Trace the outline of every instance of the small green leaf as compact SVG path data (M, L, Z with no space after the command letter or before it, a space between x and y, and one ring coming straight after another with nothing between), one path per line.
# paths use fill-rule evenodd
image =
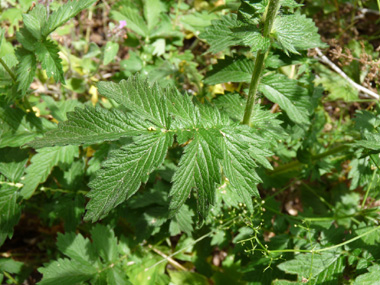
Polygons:
M17 224L21 214L21 207L17 204L17 200L19 196L18 188L5 184L0 184L0 246L3 244L7 237L11 238L13 234L13 227Z
M23 15L23 19L24 23L25 26L28 30L36 39L40 40L42 37L41 32L43 27L45 27L47 19L47 12L45 7L41 4L37 4L30 13L26 14Z
M241 21L238 21L236 14L229 14L224 16L219 20L213 20L211 26L205 28L204 32L200 34L200 38L204 40L209 43L210 47L209 52L216 53L224 50L231 46L240 45L242 39L235 37L234 33L231 29L239 26Z
M22 44L22 47L30 51L35 51L36 47L36 45L38 42L36 38L24 27L17 31L16 36L17 41Z
M278 265L278 268L288 273L295 274L299 276L300 281L303 277L309 279L309 277L313 277L317 276L322 272L327 269L332 264L340 257L340 251L326 251L321 253L301 253L296 255L295 259L290 260L282 263Z
M298 85L296 80L290 79L283 75L279 74L274 74L264 77L261 81L259 87L259 91L263 93L265 97L266 97L273 102L278 104L286 113L290 119L294 122L298 124L309 124L309 109L311 104L310 99L307 94L307 90L303 88Z
M306 50L311 48L322 47L326 46L321 40L316 27L313 21L304 15L296 14L292 15L286 15L280 16L275 19L273 28L271 32L274 36L281 48L287 53L289 52L297 54L302 50Z
M89 280L95 276L98 271L96 267L85 264L74 260L64 259L59 259L56 261L54 261L45 267L39 268L39 272L43 275L43 279L37 284L42 285L68 285L77 284Z
M224 59L218 60L218 63L212 66L213 69L207 73L206 78L204 82L212 85L229 82L248 82L251 80L252 74L254 67L254 60L241 56L232 57L226 56Z
M119 45L120 44L109 41L108 41L104 49L104 53L103 64L106 65L113 61L116 56L119 49Z
M53 167L60 163L65 163L69 165L73 162L74 157L78 157L78 147L74 146L66 146L64 147L44 148L39 150L37 154L35 154L31 160L31 165L26 169L26 173L24 186L21 191L21 195L26 199L30 198L33 194L38 185L46 180L50 173Z
M16 50L16 54L19 61L19 65L17 67L17 80L19 84L18 89L18 90L22 92L22 94L25 94L33 80L37 69L36 57L34 53L29 51L28 50L23 48L20 48Z
M376 264L367 269L368 271L368 273L363 274L359 276L355 279L354 285L362 285L366 284L370 285L374 284L379 284L380 276L380 265Z
M43 27L42 34L45 37L51 33L56 29L66 23L70 19L75 16L80 12L85 9L89 8L90 6L96 2L96 0L70 0L64 4L55 11L50 15L46 25Z
M46 71L48 77L53 77L56 82L60 82L64 83L65 82L62 65L61 64L61 60L58 53L59 49L58 45L49 40L44 41L46 42L36 42L36 52L37 58L43 67Z

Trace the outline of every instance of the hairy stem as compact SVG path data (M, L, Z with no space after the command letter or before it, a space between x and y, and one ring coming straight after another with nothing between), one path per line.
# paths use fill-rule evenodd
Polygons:
M260 82L262 71L264 70L265 64L264 64L268 51L265 52L259 49L255 60L255 64L249 88L248 98L246 106L242 123L248 125L250 125L251 118L256 99L257 90ZM265 13L263 17L262 22L264 24L263 37L268 38L272 29L275 17L280 7L280 0L270 0Z
M0 58L0 63L11 77L14 82L18 81L17 80L17 79L14 73L13 72L3 60L4 59Z

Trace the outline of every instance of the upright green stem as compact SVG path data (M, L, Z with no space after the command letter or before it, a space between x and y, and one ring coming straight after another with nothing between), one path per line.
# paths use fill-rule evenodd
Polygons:
M5 62L1 59L3 58L0 58L0 63L8 73L11 77L14 82L18 81L17 80L16 76L15 75Z
M253 112L254 104L255 104L257 91L261 76L264 66L265 59L269 51L264 52L259 50L256 57L255 62L254 70L252 74L251 82L249 88L248 98L246 106L242 123L248 125L250 124L251 117ZM264 38L268 38L272 29L275 17L280 7L280 0L270 0L265 13L263 17L262 22L264 24L263 35Z

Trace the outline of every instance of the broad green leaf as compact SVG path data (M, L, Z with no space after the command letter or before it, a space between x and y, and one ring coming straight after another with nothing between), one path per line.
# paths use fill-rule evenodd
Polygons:
M47 19L47 12L45 7L41 4L37 4L32 10L32 11L27 14L23 14L23 21L25 26L28 30L36 39L40 40L42 37L41 32L43 27L45 27Z
M368 271L369 272L358 276L355 280L354 284L357 285L376 285L380 284L380 265L376 264L367 269Z
M29 142L42 133L46 130L50 129L54 124L45 119L41 118L37 118L33 113L26 113L20 109L16 108L12 108L5 106L0 106L0 122L2 131L2 135L0 132L0 147L18 147L23 145Z
M321 84L325 90L329 92L328 97L326 97L330 100L343 100L347 102L351 102L359 100L359 93L357 89L356 89L349 83L338 74L322 64L319 63L315 65L315 69L319 77L314 80L315 85Z
M144 0L143 3L144 3L143 8L144 17L147 23L147 27L150 33L158 25L160 18L160 13L164 12L164 4L159 0Z
M113 61L116 56L119 49L119 44L111 41L108 41L104 49L104 53L103 64L106 65Z
M336 284L343 283L343 270L344 272L346 266L346 262L345 257L340 257L323 271L317 275L316 279L310 280L312 285L313 284Z
M37 69L36 57L34 53L29 51L28 50L23 48L19 48L16 52L17 57L19 61L19 65L18 63L16 74L17 72L17 82L19 83L18 90L22 92L22 94L25 94L33 80Z
M47 96L43 95L41 97L44 103L46 103L47 108L49 109L50 113L57 121L62 122L66 120L67 120L67 114L74 111L76 107L82 106L81 105L81 103L77 100L73 99L62 101L55 101L51 96Z
M159 128L168 130L170 127L170 118L168 115L168 108L164 98L164 91L156 83L151 87L147 80L142 80L138 75L134 77L130 77L127 81L123 80L118 84L110 82L100 82L98 85L99 93L109 99L114 99L117 103L122 105L133 113L134 116L139 117L144 121L152 124L151 128Z
M93 244L94 247L98 253L98 254L103 260L103 262L111 262L117 260L118 256L118 248L117 239L113 231L108 229L107 227L99 224L97 224L92 230L91 232Z
M59 259L56 261L54 261L45 267L39 268L39 272L43 275L42 281L37 284L41 285L68 285L77 284L91 279L98 273L98 269L94 266L91 266L74 260L64 259Z
M223 148L224 158L222 162L223 172L232 188L236 191L244 203L246 203L249 208L252 209L251 197L253 196L260 197L256 186L256 184L262 181L254 170L257 165L249 153L250 145L255 143L255 137L245 125L240 127L236 126L235 127L223 128L221 132L223 136Z
M309 123L309 118L310 99L307 94L307 90L299 86L295 80L290 79L283 75L279 74L275 74L263 77L259 86L259 91L263 93L265 97L266 97L273 102L278 104L286 113L291 120L296 123L304 125Z
M0 271L5 271L11 273L20 273L24 264L24 263L17 261L14 260L10 258L8 259L1 258L0 261Z
M0 148L0 173L2 174L14 183L19 181L25 169L25 166L28 160L28 150L22 150L18 148Z
M295 14L293 15L285 15L279 16L275 19L272 31L271 32L274 36L281 48L287 53L291 52L292 53L298 54L298 51L306 50L311 48L322 47L326 46L321 40L316 27L313 21L304 15Z
M60 251L70 259L59 259L38 269L43 275L42 281L38 284L75 284L84 282L93 284L99 282L102 284L107 280L108 284L130 284L127 280L125 272L121 270L120 263L126 256L120 257L116 238L114 232L106 227L98 224L91 232L93 243L91 243L89 239L85 238L80 234L76 235L74 233L58 234L57 246Z
M171 283L177 285L183 284L202 285L206 285L210 284L207 278L204 276L198 273L185 271L177 271L169 270L169 274L171 278Z
M84 109L80 108L76 108L75 111L67 114L68 121L58 124L58 128L51 131L47 132L43 138L37 139L29 144L31 147L38 148L49 146L61 146L70 144L74 145L87 144L93 144L105 141L119 140L118 138L139 134L145 131L148 132L148 127L140 125L140 122L116 109L109 110L98 107L90 107L86 106Z
M135 6L133 2L129 1L123 1L119 7L119 9L115 10L112 11L112 16L115 20L119 21L123 20L126 21L128 27L139 35L143 37L145 37L149 36L149 31L148 27L140 13L139 9Z
M35 51L36 47L36 45L38 42L36 38L24 27L23 26L16 34L16 38L19 43L21 43L23 48L30 51Z
M7 237L11 238L13 234L13 227L18 223L21 213L21 207L17 204L17 200L19 196L18 188L4 183L4 184L0 180L0 239L0 246L3 244Z
M41 62L42 67L45 69L48 77L53 77L56 82L60 82L64 83L65 81L62 67L61 60L58 53L59 49L58 45L53 42L49 40L42 42L36 42L36 53L38 61Z
M354 145L352 146L361 147L367 149L378 151L380 150L380 134L378 133L364 133L363 136L364 140L358 140L352 144Z
M87 206L87 211L85 219L95 221L107 215L109 211L133 195L139 188L142 182L146 182L148 177L151 172L161 165L166 155L168 147L172 145L173 141L172 134L159 131L151 134L137 137L132 144L125 145L120 149L111 153L109 159L103 164L103 168L99 171L97 177L90 183L91 191L88 195L91 199Z
M219 20L213 20L211 26L205 28L204 32L200 34L200 38L205 40L210 46L209 52L216 53L224 50L231 46L240 45L241 43L241 39L235 37L234 33L231 29L239 26L240 22L237 18L237 14L229 14L224 16Z
M182 231L186 233L187 235L191 235L193 228L192 224L193 224L192 216L194 216L193 212L190 209L185 203L180 209L175 216L173 220L171 220L169 231L172 236L177 235Z
M43 27L42 34L45 38L57 28L61 26L67 22L67 21L75 16L80 12L85 9L89 8L90 6L96 2L96 0L70 0L66 3L65 3L59 8L50 15L48 19L47 24Z
M45 148L41 149L34 155L31 160L31 164L26 170L26 175L24 181L24 186L21 191L21 195L26 199L30 198L39 184L45 182L45 181L54 167L60 163L70 165L73 161L74 157L78 157L78 147L74 146L66 146L62 147Z
M219 60L218 59L218 63L212 66L213 69L207 73L206 78L204 82L207 84L213 85L221 83L232 82L248 82L251 80L252 74L254 67L254 60L241 56L232 57L226 56L225 59Z
M238 10L238 19L245 23L256 25L260 23L261 16L265 11L268 2L264 1L242 0L240 6Z
M83 264L91 266L91 265L96 257L95 252L92 252L91 244L89 239L85 238L80 234L76 234L74 232L64 234L58 233L57 242L57 246L60 251L65 255L71 259L79 262Z
M216 185L221 182L220 166L218 162L219 153L208 144L209 139L218 139L216 138L210 138L211 134L205 130L201 132L197 132L192 140L186 147L179 163L179 167L173 178L173 185L170 194L172 197L170 205L170 209L174 212L178 211L187 199L189 196L192 189L196 189L198 196L198 212L203 218L207 217L209 205L214 203Z
M301 253L296 255L295 259L290 260L282 263L278 265L278 268L288 273L293 274L297 274L300 281L303 278L310 279L308 278L318 276L322 272L327 269L332 264L340 257L340 251L326 251L319 253Z

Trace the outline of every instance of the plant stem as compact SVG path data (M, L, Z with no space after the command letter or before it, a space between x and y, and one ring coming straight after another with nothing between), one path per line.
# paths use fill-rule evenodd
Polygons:
M4 62L2 58L0 58L0 63L8 73L11 77L14 82L18 81L17 80L16 76L15 75L5 62Z
M259 50L256 55L255 64L249 88L248 98L245 110L243 119L242 124L250 125L251 118L253 111L255 103L258 86L260 82L262 72L265 66L265 59L268 53L269 49L266 52ZM275 17L280 7L280 0L270 0L265 13L263 17L262 22L264 24L263 37L268 38L272 29Z

